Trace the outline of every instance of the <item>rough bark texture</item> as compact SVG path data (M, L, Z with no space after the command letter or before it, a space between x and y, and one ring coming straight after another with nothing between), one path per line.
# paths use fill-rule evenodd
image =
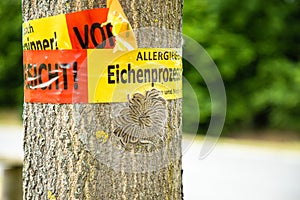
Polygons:
M164 128L166 135L161 139L153 139L154 146L147 144L129 144L125 147L119 147L114 133L115 125L112 114L119 107L125 105L120 103L102 104L50 104L24 103L24 147L23 188L23 199L33 200L50 199L126 199L130 200L135 199L172 199L177 200L182 198L181 153L181 99L166 101L165 107L167 120ZM148 27L167 28L181 34L182 0L137 0L129 1L121 0L120 2L133 28ZM106 6L104 0L23 0L23 17L24 21L87 9ZM173 35L169 32L162 34L154 28L148 31L136 32L139 47L180 47L181 43L180 37Z

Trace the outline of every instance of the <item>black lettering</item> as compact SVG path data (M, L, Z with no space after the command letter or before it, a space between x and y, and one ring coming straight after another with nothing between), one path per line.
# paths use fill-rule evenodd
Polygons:
M108 84L114 84L115 82L116 81L111 79L114 75L113 71L112 73L111 70L115 69L115 65L109 65L108 68Z
M164 60L168 60L169 59L169 55L167 54L170 53L166 51L165 53L164 51L163 57L164 55Z
M77 27L73 27L73 29L78 40L82 48L83 49L87 49L88 47L89 40L88 31L88 25L85 25L84 28L84 42Z
M55 64L55 70L52 71L51 66L51 64L48 64L48 78L50 83L51 83L48 88L49 88L50 91L52 88L52 84L55 80L56 88L57 91L59 88L59 81L58 77L59 79L58 70L58 64Z
M30 50L31 49L30 44L29 37L27 37L27 50Z
M172 68L169 68L169 82L172 82L173 81L173 77Z
M34 41L30 41L30 38L28 37L27 36L26 41L23 45L23 50L46 50L50 47L51 50L55 50L54 49L58 50L57 40L56 33L55 31L54 33L54 37L49 39L38 40Z
M173 76L173 80L176 81L177 81L177 74L178 68L174 69L173 70L173 74L172 72Z
M29 33L33 33L34 31L33 26L30 25L29 28Z
M24 84L25 88L29 89L28 88L28 84L27 81L28 75L28 71L26 65L27 64L23 64L24 76Z
M74 62L73 67L73 71L74 85L74 89L76 89L77 91L78 87L78 83L77 72L77 62Z
M42 43L39 39L37 42L36 40L36 46L37 50L42 50L43 48Z
M119 64L117 64L116 67L116 82L119 83Z
M176 71L176 81L179 81L181 78L181 71L182 70L178 69Z
M29 26L24 28L23 33L24 31L24 35L26 35L34 32L34 31L33 27L29 24L28 23Z
M56 48L54 49L58 50L57 39L56 32L54 32L54 36L55 46Z
M157 75L158 77L157 69L152 69L152 83L158 82L157 81Z
M103 29L103 28L100 23L94 23L91 28L90 32L91 34L91 38L93 43L96 48L104 48L106 44L105 37L105 33ZM98 29L99 29L101 34L101 38L102 37L100 41L98 43L96 39L97 37L95 35L95 30Z
M44 39L43 42L43 49L46 50L47 50L48 47L49 49L49 41L46 39Z
M162 55L163 57L163 53L162 52L158 52L158 60L163 60Z
M54 48L54 38L50 38L50 42L51 50L55 49Z
M32 50L36 50L36 47L35 42L30 42L30 49Z
M174 60L174 52L169 52L170 57L169 58L170 60Z
M112 27L111 23L110 23L106 25L106 29L109 40L110 46L114 46L114 37L112 33Z
M161 82L161 75L163 71L163 68L160 68L159 71L159 82Z
M155 50L153 53L153 60L157 60L157 52Z
M128 67L128 83L134 83L136 82L135 77L135 70L131 69L131 65L129 62ZM131 81L131 74L133 78L132 82Z
M151 82L150 77L150 69L145 69L144 72L144 80L145 84L146 82ZM147 80L148 80L149 81L147 81Z
M41 64L39 67L38 74L39 72L39 79L38 77L39 81L39 82L40 87L43 83L42 78L42 70L47 70L47 68L46 64ZM44 90L48 87L45 86L40 88L42 89L43 90Z
M138 52L138 54L136 60L136 61L143 60L143 58L141 52Z
M150 51L148 53L148 58L150 61L153 60L152 57L152 55ZM145 51L145 53L146 53L146 52Z
M143 78L143 70L142 69L138 69L137 72L137 81L138 83L142 83L143 81L142 76Z
M34 73L34 86L37 86L38 84L37 75L38 77L37 70L37 65L35 64L33 65Z
M122 71L121 69L121 82L125 84L126 82L127 84L127 79L125 79L123 75L128 73L127 72L124 68Z
M27 74L26 79L25 79L28 83L27 87L31 89L32 87L32 80L33 76L30 72L32 68L32 64L28 64L27 70L26 68Z
M144 57L143 58L146 62L148 60L147 57L146 52L144 52Z
M60 64L60 68L63 69L63 77L64 89L67 90L68 88L67 69L71 68L70 67L70 64L66 63L62 64Z
M168 75L169 72L167 68L164 68L163 74L163 78L164 82L168 82L168 78L169 74Z
M48 89L51 90L54 86L56 90L57 90L62 87L63 87L64 91L69 89L69 83L73 83L73 81L68 79L71 78L69 70L73 70L74 83L74 89L78 89L77 66L77 62L73 62L75 63L68 63L48 64L42 63L38 65L36 64L26 64L24 65L24 69L25 87L31 89L40 89L44 90ZM70 68L73 67L72 69Z

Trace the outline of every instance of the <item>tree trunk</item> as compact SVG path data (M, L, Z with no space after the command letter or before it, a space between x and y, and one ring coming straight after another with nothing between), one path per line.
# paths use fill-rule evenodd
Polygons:
M123 104L119 103L77 104L58 104L24 103L24 156L23 179L23 199L37 200L46 199L129 199L156 199L182 199L181 150L181 99L166 100L167 122L165 126L166 138L165 142L158 142L158 151L153 151L151 146L134 146L133 150L116 151L113 146L105 146L103 140L113 140L113 131L114 123L111 116L113 111ZM153 27L169 29L181 34L182 0L137 0L129 1L121 0L120 3L133 29L137 29L143 27ZM94 8L105 7L105 0L75 0L71 1L65 0L23 0L23 21ZM139 47L177 47L181 48L181 38L169 32L163 36L160 31L152 28L147 31L136 31L137 42Z

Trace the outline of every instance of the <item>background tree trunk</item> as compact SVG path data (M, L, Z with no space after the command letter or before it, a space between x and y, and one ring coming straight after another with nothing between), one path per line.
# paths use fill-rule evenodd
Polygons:
M110 140L113 127L111 116L113 109L119 103L103 104L52 104L24 103L24 150L23 185L23 195L24 199L36 200L45 199L126 199L130 200L135 199L182 199L181 152L181 99L167 101L167 123L165 128L167 134L165 143L159 144L162 151L154 156L147 154L138 160L130 151L116 158L111 149L99 148L97 133L104 130ZM120 2L133 28L150 27L166 28L181 33L182 6L182 0L124 0ZM23 0L23 21L41 18L59 14L106 6L104 0L75 0L71 1L65 0ZM168 33L163 36L156 29L136 34L139 47L181 47L181 38ZM103 162L104 157L111 159L110 163L115 163L114 167Z

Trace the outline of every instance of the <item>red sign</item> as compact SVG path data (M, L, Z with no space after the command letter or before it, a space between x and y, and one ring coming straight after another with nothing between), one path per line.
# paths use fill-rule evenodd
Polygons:
M23 63L24 69L24 88L25 102L55 103L81 103L88 102L87 90L87 62L86 60L87 54L86 50L58 50L48 51L45 50L41 51L24 51Z
M109 23L103 26L103 23L107 21L108 8L97 8L99 9L86 10L84 11L67 14L66 15L67 24L70 38L72 45L72 49L87 49L102 48L100 49L107 48L113 48L115 43L114 38L112 32L112 25Z

